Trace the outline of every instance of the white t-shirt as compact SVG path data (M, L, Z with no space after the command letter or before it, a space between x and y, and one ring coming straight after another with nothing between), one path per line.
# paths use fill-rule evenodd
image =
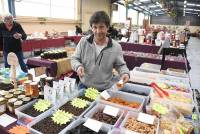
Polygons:
M94 43L96 50L96 56L98 56L102 50L106 47L107 44L99 45L98 46L94 40L93 44Z

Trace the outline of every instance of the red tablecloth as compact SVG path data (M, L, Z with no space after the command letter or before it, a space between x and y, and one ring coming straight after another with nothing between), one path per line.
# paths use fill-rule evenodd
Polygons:
M58 38L54 39L50 39L38 40L32 39L34 40L27 40L23 42L22 47L23 51L32 51L36 49L42 49L54 47L61 47L63 46L64 48L65 44L65 38Z
M80 40L83 36L82 35L80 36L67 36L63 37L66 39L64 40L70 40L75 43L78 44Z
M52 77L56 77L57 73L57 63L54 61L47 60L39 58L33 58L35 57L31 58L28 58L27 61L27 65L29 68L34 67L47 67L49 71L48 71Z

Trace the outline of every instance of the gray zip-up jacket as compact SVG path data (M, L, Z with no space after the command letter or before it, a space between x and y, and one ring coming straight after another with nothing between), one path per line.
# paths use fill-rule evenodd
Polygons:
M96 56L96 48L93 42L94 35L89 35L91 36L84 37L82 38L76 48L75 54L72 56L71 61L72 69L76 72L79 66L83 66L84 67L85 75L81 78L80 79L83 84L88 87L92 87L96 88L101 91L110 88L114 83L113 75L112 71L114 67L117 70L120 75L125 74L129 74L129 69L128 69L124 60L121 45L117 42L115 41L110 38L109 39L107 46L102 50L98 56Z

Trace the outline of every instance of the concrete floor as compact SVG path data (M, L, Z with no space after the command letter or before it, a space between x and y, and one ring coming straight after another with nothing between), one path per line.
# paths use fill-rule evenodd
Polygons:
M191 80L191 84L193 89L200 89L200 39L192 37L191 38L189 41L187 49L187 53L188 59L190 63L191 69L189 73L190 78Z

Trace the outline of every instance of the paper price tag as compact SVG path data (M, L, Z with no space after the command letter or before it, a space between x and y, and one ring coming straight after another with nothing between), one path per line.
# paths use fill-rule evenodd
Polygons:
M141 134L136 132L135 132L128 130L127 131L126 129L125 134Z
M100 95L106 100L110 98L111 97L107 91L105 89Z
M139 113L139 115L137 119L138 121L149 124L153 124L154 122L155 117L154 116L143 113Z
M83 125L88 128L98 133L100 129L102 126L102 122L97 121L92 119L87 119L87 120Z
M103 111L103 113L107 114L108 115L112 115L110 116L116 117L118 115L119 109L120 108L116 108L109 105L106 105Z

